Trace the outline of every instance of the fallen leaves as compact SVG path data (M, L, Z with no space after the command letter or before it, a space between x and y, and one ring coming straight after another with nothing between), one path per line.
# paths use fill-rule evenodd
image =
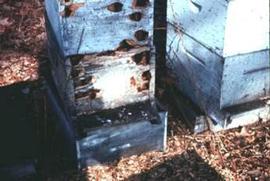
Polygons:
M0 17L0 33L4 33L13 23L12 19L11 21L10 18L6 17L7 18L3 18L1 19Z
M11 84L20 82L25 81L30 81L37 80L38 78L38 61L33 57L29 55L24 53L20 53L16 52L17 53L9 52L2 52L0 55L1 56L0 61L0 87L2 86L6 86Z
M98 165L90 167L80 172L68 172L59 177L50 180L104 180L108 181L115 180L209 180L221 177L225 180L269 180L270 176L270 122L263 123L222 132L214 134L210 132L204 132L203 134L193 135L185 128L184 123L170 115L169 118L168 142L168 146L166 152L150 152L121 159L112 163L105 165ZM22 81L35 80L38 75L38 58L43 50L43 45L45 37L44 20L41 5L43 3L30 3L24 4L24 1L18 2L14 4L6 0L0 0L0 32L2 32L0 46L1 51L0 56L0 87ZM79 4L68 7L68 15L72 15L81 5ZM134 46L133 42L128 41L123 43L123 47L128 49L129 47ZM174 82L173 78L167 80L167 82Z

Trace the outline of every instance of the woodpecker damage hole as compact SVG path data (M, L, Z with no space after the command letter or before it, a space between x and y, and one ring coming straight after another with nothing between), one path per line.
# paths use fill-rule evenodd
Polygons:
M73 78L78 77L84 74L84 70L81 68L74 68L73 66L71 73L71 75Z
M75 66L79 64L80 62L84 57L84 55L78 55L70 57L70 62L72 66Z
M115 50L120 51L130 51L128 50L132 49L136 47L136 42L134 40L130 39L126 39L122 41L121 41L118 48Z
M152 78L150 70L146 71L142 73L142 78L141 76L142 80L146 81L150 81L151 77Z
M150 86L150 81L152 77L150 70L143 72L141 77L142 81L143 81L141 85L137 87L137 91L140 92L147 90L149 90Z
M141 85L143 86L138 87L137 90L139 92L146 91L144 90L149 90L150 84L149 82L146 82Z
M133 76L130 78L130 82L131 86L135 87L137 83L136 84L136 80Z
M116 55L115 51L107 50L109 51L105 51L97 54L97 56L115 56Z
M63 12L61 12L61 15L65 17L69 17L74 15L76 11L77 10L81 7L84 6L84 3L73 3L73 4L65 6L65 8Z
M123 5L123 4L119 2L114 2L116 3L113 3L107 6L107 9L112 12L118 12L122 11Z
M150 2L148 1L150 0L133 0L132 5L133 7L138 8L142 8L147 6L147 4L148 6Z
M77 87L85 86L89 84L93 84L95 82L95 78L92 76L87 76L89 77L84 77L75 79L74 82L74 86Z
M99 89L92 89L88 90L84 92L79 92L75 94L75 98L78 99L89 99L87 98L93 99L97 98L98 94L100 91Z
M147 31L143 30L140 30L136 31L134 35L137 40L140 41L144 41L148 38L149 34Z
M129 15L130 20L135 21L140 21L141 20L143 15L142 14L141 12L135 12Z
M145 51L143 52L142 52L133 56L132 59L137 65L149 65L151 56L150 53L150 51Z

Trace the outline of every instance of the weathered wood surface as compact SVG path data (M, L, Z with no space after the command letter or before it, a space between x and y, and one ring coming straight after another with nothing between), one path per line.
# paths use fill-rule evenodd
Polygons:
M133 49L127 52L117 52L113 55L103 56L89 55L84 57L81 61L81 63L73 67L73 70L78 72L78 75L75 75L73 79L73 83L75 90L75 99L77 112L83 114L87 114L99 111L105 109L110 109L133 103L146 101L154 98L155 72L155 62L154 55L149 48L145 47L137 49Z
M148 120L141 120L137 122L113 127L101 128L94 131L90 131L87 137L83 139L77 141L77 149L80 166L81 167L107 161L114 160L123 156L128 156L133 154L137 154L148 151L153 150L164 150L166 145L167 125L167 112L159 112L161 123L159 124L153 124Z
M225 25L226 21L227 11L227 6L228 2L225 0L207 0L209 1L201 0L168 0L168 8L167 13L168 15L167 20L172 24L173 24L183 31L187 35L191 37L204 46L210 49L219 55L222 55L224 40Z
M168 34L167 39L168 67L175 73L178 80L178 88L223 128L227 128L231 125L241 124L244 119L233 119L234 114L239 115L240 110L244 113L238 117L243 117L253 114L246 110L253 109L247 106L243 109L242 104L263 99L269 98L270 81L269 48L269 7L266 0L258 2L254 0L224 1L226 0L211 1L193 0L195 1L187 0L181 1L173 0L168 2ZM235 111L231 112L231 109L222 109L234 106ZM257 110L264 110L265 103L263 102L261 109Z
M259 2L255 0L238 0L236 1L230 1L228 8L228 17L226 25L224 48L225 63L222 81L221 96L221 108L224 108L254 101L257 101L261 99L270 98L270 70L269 47L269 0L263 0Z
M222 82L221 93L221 99L220 103L222 108L224 108L254 101L258 101L260 99L266 98L270 98L270 71L269 50L263 50L265 51L254 52L247 54L232 56L225 59L224 69Z
M108 0L97 0L93 1L87 0L76 0L71 2L67 2L54 0L46 0L46 10L49 15L49 19L53 26L53 30L56 35L57 39L63 50L65 56L80 54L86 54L111 50L115 50L124 39L131 39L140 45L152 45L153 33L153 28L154 0L124 0L120 1Z
M160 121L157 109L156 110L156 105L154 101L144 101L146 102L142 102L130 104L113 109L108 110L104 110L100 112L89 115L87 115L79 116L76 121L78 126L77 128L78 135L80 138L84 137L89 134L88 133L97 128L117 126L136 122L143 120L147 120L151 122L152 123L160 123Z
M169 24L168 27L167 50L168 56L167 65L172 71L176 75L177 79L178 88L186 95L213 119L218 122L219 120L223 120L225 118L225 114L220 111L219 107L219 103L221 83L223 64L223 58L216 54L211 51L191 37L187 35L179 29L173 25Z
M88 114L105 109L109 109L125 105L130 103L141 102L154 98L155 84L155 53L152 48L144 47L129 47L128 45L124 44L122 48L117 51L107 52L88 55L80 55L69 57L61 56L60 46L56 43L56 38L51 30L50 22L47 22L47 27L49 43L49 50L52 72L53 77L59 93L63 101L68 107L69 112L79 114L77 115Z

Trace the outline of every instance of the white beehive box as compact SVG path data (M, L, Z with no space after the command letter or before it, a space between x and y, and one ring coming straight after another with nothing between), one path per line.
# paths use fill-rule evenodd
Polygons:
M219 0L204 1L202 0L172 0L168 2L168 34L167 38L168 66L176 75L178 82L178 88L205 112L219 126L225 128L234 127L247 122L248 116L256 114L257 120L264 119L268 116L265 112L270 109L265 100L269 99L270 93L269 40L269 0L258 1L252 0L237 0L233 1ZM250 102L259 102L257 107L250 106Z
M47 20L47 26L53 76L59 93L66 105L68 105L68 111L76 115L89 114L106 109L110 109L133 103L148 101L154 99L155 75L155 51L153 47L153 17L154 9L153 1L145 0L133 0L113 1L109 0L87 1L52 1L46 0Z
M46 0L46 11L49 16L48 18L52 25L52 29L62 50L63 50L65 56L80 54L86 54L114 50L118 48L121 42L125 40L132 40L139 45L152 45L153 33L153 21L154 7L153 0L74 0L70 1L64 0Z

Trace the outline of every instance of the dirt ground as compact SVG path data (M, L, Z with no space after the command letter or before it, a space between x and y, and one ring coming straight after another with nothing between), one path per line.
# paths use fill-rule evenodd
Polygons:
M123 158L112 163L90 167L81 171L72 171L48 178L47 180L136 180L270 180L270 122L262 123L217 133L213 133L208 131L197 135L190 132L180 120L172 116L169 117L168 140L168 145L165 152L151 152L140 155ZM47 58L45 45L46 35L44 27L43 6L43 2L38 0L27 0L23 1L11 0L0 0L0 87L21 82L37 80L42 80L41 71L43 65Z

